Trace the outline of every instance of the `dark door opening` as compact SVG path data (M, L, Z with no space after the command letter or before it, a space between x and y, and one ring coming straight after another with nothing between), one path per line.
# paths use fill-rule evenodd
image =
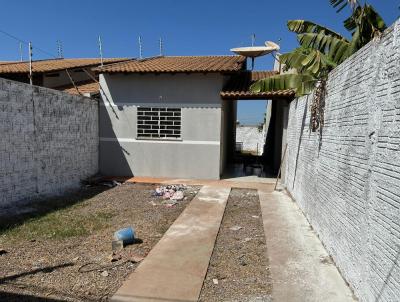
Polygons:
M235 110L231 110L234 115L235 124L232 130L231 139L234 142L228 151L227 161L223 178L231 178L251 176L255 176L261 178L272 178L277 176L281 161L282 154L286 140L286 135L288 108L288 102L285 100L257 100L255 101L245 100L235 102ZM252 116L242 112L243 108L240 104L246 102L257 102L261 105L258 106L259 111L257 116Z

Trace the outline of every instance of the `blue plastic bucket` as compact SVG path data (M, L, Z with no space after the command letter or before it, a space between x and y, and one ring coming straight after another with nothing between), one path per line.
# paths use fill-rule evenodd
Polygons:
M114 233L114 239L123 241L123 243L124 245L129 244L131 244L135 242L135 232L133 228L132 227L128 227L119 230Z

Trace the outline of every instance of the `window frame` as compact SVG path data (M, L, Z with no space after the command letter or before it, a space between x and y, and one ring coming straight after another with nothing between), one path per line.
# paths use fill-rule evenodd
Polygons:
M136 139L146 141L144 140L165 141L182 141L182 107L173 107L161 106L154 105L156 106L137 106L136 121ZM154 131L158 131L157 136L153 136L150 132L149 135L151 136L143 136L144 133L139 133L140 130L146 131L147 130ZM152 128L157 125L157 129L146 129L139 127L142 125L149 126ZM153 122L157 121L158 124L145 125L146 120ZM160 131L173 131L173 134L169 134L165 133L163 137ZM172 122L172 125L160 125L163 121L168 123ZM149 113L157 113L155 114L145 114L141 115L140 112ZM179 129L168 129L168 127L179 127ZM175 131L179 131L179 136L176 136ZM146 119L141 119L140 116L146 116ZM157 116L159 119L152 119ZM164 112L170 114L161 114ZM177 121L176 118L180 118ZM145 122L142 124L139 122ZM170 116L171 120L168 119ZM179 125L174 124L176 123L179 124Z

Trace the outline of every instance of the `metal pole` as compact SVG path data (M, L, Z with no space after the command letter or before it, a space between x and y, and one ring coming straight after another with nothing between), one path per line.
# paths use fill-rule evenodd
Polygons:
M20 60L21 63L23 60L22 44L20 41L19 46Z
M99 48L100 58L101 66L103 66L103 59L102 44L101 38L100 34L98 38L99 44Z
M29 73L30 85L33 85L33 80L32 63L32 44L33 43L29 42Z
M159 51L160 51L159 55L162 56L163 56L163 44L161 36L159 39Z
M142 59L142 40L140 35L138 39L139 45L139 58Z

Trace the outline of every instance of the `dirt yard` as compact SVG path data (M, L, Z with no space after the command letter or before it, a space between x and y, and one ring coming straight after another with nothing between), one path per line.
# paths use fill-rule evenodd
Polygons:
M81 193L46 201L31 207L35 212L21 213L16 217L0 217L0 301L106 301L118 288L126 277L136 268L141 257L145 257L197 192L198 188L188 187L185 193L188 198L169 208L164 204L162 198L150 196L155 185L137 185L127 184L105 190L102 186L83 189ZM112 249L111 244L113 234L117 229L133 225L140 243L128 246L114 256L115 261L111 262ZM10 227L10 221L15 222L18 217L18 225Z
M271 301L271 297L272 283L270 277L268 261L266 254L266 246L258 195L256 190L252 190L232 189L226 208L215 246L200 296L200 301L204 302L215 301L256 302L267 301Z

